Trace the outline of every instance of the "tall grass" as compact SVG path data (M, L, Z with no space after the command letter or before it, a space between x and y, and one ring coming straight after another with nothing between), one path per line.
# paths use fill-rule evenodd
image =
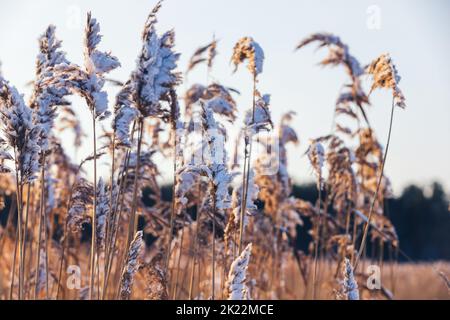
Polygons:
M270 95L260 93L258 81L263 69L264 54L261 46L250 36L239 39L230 55L235 68L246 62L251 82L242 91L251 91L251 108L241 108L234 99L240 92L212 78L218 43L215 39L195 51L182 78L179 69L174 30L157 33L157 14L161 7L160 1L150 13L144 25L141 46L135 67L126 81L107 79L107 73L121 66L116 56L100 50L100 24L88 12L84 37L84 65L80 66L70 62L63 51L54 26L49 26L40 38L33 90L28 104L13 85L0 76L0 115L2 122L0 145L0 190L10 201L0 203L9 214L7 224L1 229L0 296L6 299L226 299L331 298L348 299L365 298L367 274L365 268L358 268L358 262L371 260L383 267L383 278L389 272L390 282L376 298L395 298L395 265L387 269L383 263L384 251L402 252L394 227L385 213L384 203L390 194L390 183L384 172L391 135L394 108L406 106L399 86L400 79L389 55L381 55L365 69L336 35L317 33L301 41L297 50L316 42L329 53L320 64L327 66L342 66L348 77L338 94L331 131L312 138L307 155L317 180L318 202L312 203L292 196L292 183L288 171L287 144L298 144L300 140L291 122L295 112L287 112L277 123L271 116ZM387 143L384 149L369 122L369 95L364 90L366 82L373 84L370 92L379 88L389 89L393 99ZM66 152L61 132L73 131L75 148L86 145L92 153L78 165ZM172 198L163 197L157 158L173 160L172 185ZM92 135L89 139L83 132L86 119L79 116L84 106L71 105L71 95L81 96L89 110ZM303 252L295 246L299 228L305 228L312 238L311 246ZM191 84L187 79L188 73L202 65L206 67L206 82ZM239 132L232 157L228 157L226 141L233 132ZM378 250L378 257L363 257L368 239ZM104 89L108 81L118 93L112 100ZM446 270L436 270L437 279L446 279ZM92 167L92 177L83 169L88 162ZM236 122L242 112L243 124ZM184 80L187 91L180 89Z

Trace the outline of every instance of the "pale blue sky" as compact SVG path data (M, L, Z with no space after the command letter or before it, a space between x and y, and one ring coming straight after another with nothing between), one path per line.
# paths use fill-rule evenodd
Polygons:
M350 46L351 51L364 65L380 54L388 51L394 59L402 79L400 85L407 99L407 110L396 110L392 140L386 171L391 178L396 192L409 183L427 184L436 179L450 188L450 58L450 1L406 0L402 1L372 0L320 1L212 0L166 0L159 15L159 32L174 28L176 32L176 49L182 53L180 68L184 70L188 59L195 49L211 40L213 33L220 40L216 62L212 76L227 85L241 89L242 94L238 99L240 110L245 110L250 102L250 76L243 70L233 75L229 61L233 45L240 37L250 35L264 48L266 59L258 88L272 95L272 112L275 119L288 110L296 110L295 126L303 143L300 147L290 149L290 171L299 183L312 179L310 168L305 158L301 158L309 139L329 132L335 100L340 86L347 79L342 69L321 68L316 65L323 53L316 53L312 47L294 53L293 49L300 39L314 32L326 31L335 33ZM49 23L57 25L57 37L63 40L63 47L71 61L81 63L83 31L86 11L90 10L100 23L103 36L101 47L112 51L120 60L122 67L111 75L115 78L125 80L132 68L140 46L140 34L147 15L156 1L81 1L16 1L1 1L0 8L0 59L4 76L21 90L27 92L25 85L33 76L38 37ZM378 91L371 96L372 105L369 116L381 142L385 144L390 106L389 92ZM381 23L379 31L367 28L368 8L375 4L380 10ZM205 80L205 69L199 69L188 78L190 83ZM89 122L85 129L89 133Z

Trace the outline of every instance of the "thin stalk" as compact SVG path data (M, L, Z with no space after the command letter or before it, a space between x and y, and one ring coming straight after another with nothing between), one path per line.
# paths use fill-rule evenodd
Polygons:
M19 218L20 216L20 223L18 223L20 227L19 248L19 300L23 300L24 282L24 278L23 269L21 265L21 261L23 261L23 255L22 246L20 245L23 241L23 185L21 182L20 186L20 190L21 206L20 213Z
M320 184L321 182L321 178L319 175L318 201L317 203L318 219L318 224L317 222L315 233L316 231L316 239L314 255L314 269L313 273L312 290L312 299L315 300L316 298L317 276L318 266L318 256L320 241L320 237L322 221L321 208L321 203L322 201Z
M62 276L62 272L64 260L65 250L67 245L68 239L69 236L67 232L68 226L67 219L65 224L64 231L64 237L62 246L62 250L60 262L58 279L56 296L56 300L58 300L60 289ZM69 205L67 211L68 211L70 207Z
M14 283L15 277L15 270L17 254L18 242L19 227L16 228L16 233L14 249L13 258L13 262L11 272L11 282L9 295L9 299L12 300L13 296Z
M362 240L360 246L356 259L354 266L354 271L357 268L359 261L366 245L368 231L371 221L375 204L381 184L384 172L384 169L387 156L389 147L392 129L393 124L393 120L395 105L393 99L391 109L389 129L388 134L386 147L383 158L376 188L371 204L367 221L365 224L363 234Z
M44 266L45 264L46 278L46 287L45 285L46 291L46 299L49 299L49 275L48 256L48 238L49 238L47 234L47 216L45 211L44 210L43 219L43 226L44 242L44 246L45 250L44 251L45 257Z
M30 194L31 184L27 184L27 203L25 213L25 217L23 235L21 246L22 246L22 255L20 265L22 276L24 280L23 280L25 283L25 269L26 247L25 247L27 235L28 219L30 198ZM24 299L24 294L22 291L22 296Z
M36 273L35 277L37 277L39 271L40 261L40 255L42 236L42 227L44 227L45 256L46 256L45 260L46 276L46 298L48 299L49 295L48 294L49 290L48 289L48 269L47 246L46 224L45 201L45 164L46 158L45 154L42 154L42 158L41 165L42 163L40 182L41 186L40 195L40 205L38 235L37 261L35 274ZM34 297L36 300L38 288L38 282L36 280L35 286Z
M380 238L379 241L379 261L378 261L380 268L381 271L383 271L384 257L384 242L382 238Z
M237 242L238 244L238 250L237 255L239 255L242 249L243 236L244 230L244 217L243 213L245 213L245 210L242 210L244 203L242 200L240 209L239 226L239 238ZM247 178L246 180L247 174L248 150L247 149L247 141L245 141L246 146L245 147L244 159L243 170L243 182L242 184L243 188L243 192L242 197L244 198L247 182ZM245 203L246 205L246 200Z
M17 206L17 205L16 201L12 201L12 202L8 211L6 224L3 229L3 230L7 231L10 230L11 226L13 222L13 217L15 213ZM2 253L5 245L5 240L7 236L9 236L8 232L2 232L2 234L0 234L0 250Z
M124 171L122 175L125 174L125 176L120 179L121 181L119 187L119 191L116 199L117 199L114 215L113 214L114 219L112 227L113 227L110 233L110 237L109 244L110 248L108 253L109 255L108 260L108 265L107 269L105 285L102 295L102 299L105 299L107 293L109 278L111 273L114 257L113 253L116 246L117 238L118 227L122 210L124 197L122 193L123 187L127 178L130 152L128 150L125 156L125 166L123 170ZM118 269L119 273L122 270ZM122 262L122 259L118 260Z
M123 269L131 243L136 232L137 226L136 212L137 208L137 196L138 182L138 178L140 167L140 155L142 142L143 130L143 118L140 118L138 122L138 135L136 161L133 186L133 197L131 213L129 219L128 232L127 236L127 240L125 248L124 253L121 260L119 272ZM120 284L117 291L117 297L119 297L120 291ZM120 279L119 283L121 282L122 275L120 275Z
M137 199L138 179L140 167L140 157L142 141L143 129L143 118L139 119L138 128L139 131L138 136L136 162L135 173L134 178L133 197L132 208L129 222L128 235L128 239L126 244L126 248L129 248L130 245L136 232L137 224L136 214L137 206Z
M215 188L212 197L213 195L213 205L212 216L213 214L212 221L212 267L211 282L212 288L211 286L212 292L211 299L215 301L215 246L216 226L216 220L215 222L216 216L216 192Z
M356 241L358 230L358 220L356 215L354 215L353 218L353 222L352 239L352 247L355 248L356 248ZM356 258L354 253L354 249L353 251L352 249L351 258L352 265Z
M17 155L16 148L14 148L15 159L16 159L15 163L16 175L15 174L16 180L16 193L18 205L18 216L17 223L18 233L18 237L16 237L16 246L18 246L19 256L19 290L18 297L20 301L22 299L23 285L23 276L21 273L20 261L22 261L22 249L21 245L22 241L22 212L23 208L22 199L22 191L23 191L21 178L19 176L19 170L17 160ZM12 299L12 293L14 285L14 278L15 272L14 270L13 275L11 282L11 289L10 296ZM16 260L14 257L13 268L15 271L16 264Z
M138 119L138 132L137 151L137 155L135 170L134 180L132 208L129 220L128 232L126 245L122 257L119 261L121 261L119 270L118 268L119 276L119 285L122 280L122 271L125 265L126 260L130 245L136 232L137 226L136 212L137 208L137 190L138 176L140 168L140 155L142 142L143 130L143 118ZM116 297L119 298L120 292L120 284L117 288ZM119 210L119 214L122 212ZM122 201L120 205L122 205Z
M327 195L325 201L322 200L323 204L322 205L323 217L321 216L320 226L319 241L319 251L318 260L324 263L318 263L317 280L317 290L316 295L320 298L321 290L321 286L320 284L323 278L322 268L324 264L326 269L331 269L331 261L326 259L326 238L328 230L327 225L328 227L327 220L327 215L329 204L330 199ZM325 263L329 265L329 267L325 265Z
M224 295L226 272L227 258L225 254L223 255L222 264L222 271L220 277L220 286L221 298L222 300L226 299Z
M26 245L26 248L29 253L29 257L27 263L25 273L25 279L30 279L30 276L32 271L32 267L34 259L34 253L33 248L34 242L32 237L28 242ZM30 210L31 226L31 231L34 231L34 226L36 226L36 221L37 217L35 203L35 199L36 195L34 191L31 194L31 198L30 202L31 206ZM31 299L32 288L27 288L26 292L25 299Z
M92 117L93 139L93 146L94 152L93 156L94 156L93 160L94 166L94 196L92 216L92 231L91 238L90 261L90 269L89 292L89 299L92 300L93 296L95 276L95 267L94 262L95 264L96 244L96 217L97 195L97 175L96 156L97 158L96 149L96 121L95 112L92 108Z
M120 173L119 171L118 179L120 180L119 189L117 193L114 209L110 214L113 220L109 234L109 239L106 241L108 249L107 264L107 271L105 275L104 287L102 294L102 299L105 299L107 292L108 287L108 283L111 271L114 258L113 253L116 246L116 238L117 234L118 226L120 219L124 196L122 191L126 181L128 173L128 167L130 154L130 150L127 150L125 156L124 167ZM135 133L136 121L133 122L131 137L131 143L134 144L134 135Z
M200 227L201 212L200 207L197 212L197 219L196 230L193 247L194 251L193 252L193 260L191 268L190 278L189 291L189 295L187 299L192 300L193 289L194 279L194 275L197 258L198 242Z
M45 184L44 179L45 171L45 167L46 166L42 165L41 170L41 174L40 207L39 215L38 234L37 251L37 255L35 271L35 275L36 281L38 275L40 264L40 253L42 238L42 231L43 217L45 213L44 211L44 207L45 199L44 201L45 194L44 196ZM38 287L38 283L39 282L35 281L34 295L34 299L37 299Z
M252 146L252 137L247 136L248 141L246 141L245 150L244 169L243 180L244 178L243 185L243 194L240 211L240 224L239 243L239 247L238 254L242 253L243 236L244 232L244 215L246 211L247 198L249 178L250 176L250 169ZM255 119L256 95L256 73L253 77L253 83L252 106L252 125ZM250 148L247 153L247 147Z
M173 232L175 216L175 207L176 209L175 200L175 190L176 170L176 165L174 160L174 176L172 188L172 208L170 216L169 229L169 234L167 248L166 252L165 266L165 270L168 278L169 264L171 253L171 245L173 237Z
M170 218L169 235L166 253L165 269L167 276L168 274L168 269L170 257L171 245L172 240L173 236L173 232L175 216L176 204L175 198L176 178L176 172L177 168L176 163L176 159L174 158L173 165L173 173L172 194L172 208ZM175 158L176 156L177 148L176 143L177 139L176 136L176 132L174 135L174 156Z
M172 90L170 94L171 98L171 127L173 134L173 157L174 155L173 164L173 172L172 195L172 209L170 217L169 235L168 240L166 252L165 267L165 273L168 279L169 277L169 265L171 246L173 235L174 221L176 217L176 202L175 195L176 183L177 161L177 130L176 121L177 113L176 115L177 103L177 98L176 93Z
M113 208L112 209L113 203L113 190L114 182L115 160L115 133L112 140L112 151L111 149L112 155L111 173L110 182L110 193L109 210L108 214L106 218L105 243L104 264L104 270L103 285L102 298L103 298L106 285L108 269L109 259L109 237L111 220Z
M69 235L68 232L68 220L66 219L64 228L63 239L62 251L60 261L60 263L58 281L56 297L57 300L58 298L61 284L63 264L65 255L65 250L67 246L68 242ZM66 216L67 218L72 203L72 199L74 187L77 180L78 172L79 174L80 167L79 167L74 177L74 181L71 186L70 191L69 198L67 203L66 212Z
M99 264L100 256L98 251L97 249L96 260L96 264L97 282L97 300L100 300L100 262Z
M202 293L201 287L200 283L201 284L200 280L201 278L201 264L202 260L200 255L197 264L197 279L196 283L197 293L198 297L200 297Z
M183 214L183 220L181 232L180 245L178 252L177 267L175 279L175 282L173 296L173 300L176 300L177 296L178 282L179 281L180 265L182 256L182 252L184 237L184 227L186 218L186 214Z

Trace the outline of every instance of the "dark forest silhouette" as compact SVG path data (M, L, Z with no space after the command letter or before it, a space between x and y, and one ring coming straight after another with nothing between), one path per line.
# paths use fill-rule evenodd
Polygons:
M450 260L450 216L448 199L442 186L438 183L433 183L431 187L431 192L425 192L424 188L413 185L406 187L398 198L389 199L386 204L386 211L395 227L400 241L401 252L398 256L399 261L405 261L409 258L416 261ZM317 190L315 184L307 184L303 185L294 185L292 195L314 203L317 198ZM298 226L297 250L306 251L311 240L308 231L311 226L308 220L304 220L304 226ZM0 224L5 228L8 218L8 213L11 203L11 198L7 197L5 202L6 206L0 213ZM162 186L162 198L167 201L171 200L172 189L170 185ZM366 255L373 258L379 254L378 249L368 242ZM146 205L151 206L152 202L149 197L149 190L145 189L143 195L143 200ZM83 239L87 241L90 237L90 227L87 223L84 227ZM389 250L384 250L384 258L389 260ZM146 235L148 245L152 242L151 236Z
M409 258L416 261L450 260L450 216L448 199L442 186L438 183L431 184L431 191L430 195L426 195L425 189L419 186L411 185L405 188L400 196L395 198L389 199L386 204L386 211L395 227L399 238L401 251L398 257L399 261L405 261ZM307 184L303 185L294 185L292 195L315 203L317 196L317 190L315 184ZM298 230L297 249L303 251L307 250L311 238L307 232L310 227L309 221L304 221L304 227L299 226ZM163 198L169 202L171 198L172 188L169 184L162 188ZM369 257L378 255L377 248L368 243L366 255ZM144 193L144 200L149 206L152 202L148 200L148 191ZM384 256L385 259L389 259L389 251L385 249Z

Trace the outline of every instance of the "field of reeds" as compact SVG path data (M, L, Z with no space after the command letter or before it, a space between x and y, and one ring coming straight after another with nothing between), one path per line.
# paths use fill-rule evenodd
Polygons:
M384 173L395 111L406 108L405 99L399 87L400 77L389 54L382 54L363 65L352 55L348 46L335 34L316 33L292 45L299 60L305 47L315 46L328 53L319 64L340 69L348 76L337 95L332 128L321 136L301 139L310 145L306 153L317 186L318 200L314 203L292 196L292 182L287 172L287 146L301 141L291 122L296 112L285 113L279 120L271 117L270 95L259 91L258 82L264 75L264 50L254 38L239 38L229 56L235 72L248 73L248 86L235 88L220 84L217 79L190 85L186 91L182 86L190 70L203 68L208 75L214 67L218 42L214 39L194 52L186 70L178 69L175 31L158 31L157 16L161 6L158 2L143 25L142 47L128 79L111 79L107 73L121 66L114 53L102 51L100 24L91 14L87 14L83 46L84 65L70 62L54 26L50 25L40 37L31 96L25 97L0 74L0 210L0 299L343 299L449 299L449 264L396 264L398 257L405 256L393 225L385 211L385 200L392 196L389 179ZM369 96L385 89L392 95L392 104L376 108L390 108L389 135L379 140L368 119ZM67 130L73 132L72 148L88 147L92 154L77 164L63 146L62 136ZM170 181L170 198L163 197L158 156L174 168L164 181ZM299 229L305 230L312 239L306 251L296 246ZM237 105L235 98L243 91L251 93L252 101L246 106ZM225 147L231 131L238 133L230 148ZM84 105L72 105L70 96L82 97ZM369 258L365 250L369 241L376 253ZM108 96L105 86L113 86L116 96ZM92 136L82 132L85 125L92 127ZM99 162L108 164L107 171Z

